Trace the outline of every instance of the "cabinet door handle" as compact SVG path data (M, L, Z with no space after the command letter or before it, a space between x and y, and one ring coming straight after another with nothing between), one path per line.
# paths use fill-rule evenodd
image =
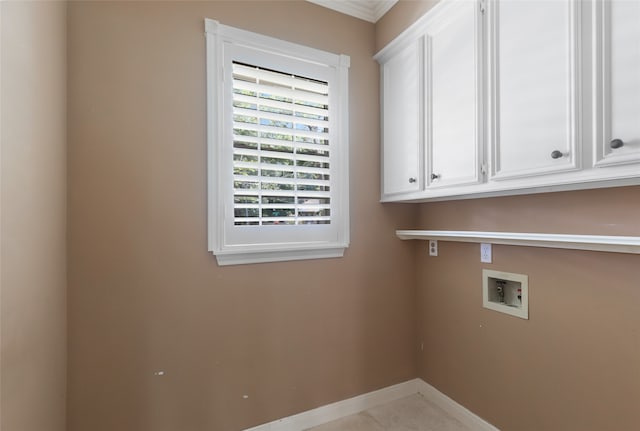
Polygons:
M551 158L556 159L563 157L564 155L561 151L555 150L551 153Z
M416 183L417 181L417 179L412 177L410 178L409 179L409 183Z
M438 174L432 173L431 176L431 180L435 180L440 178L440 175Z
M610 143L610 147L613 149L617 149L622 147L624 146L624 142L620 139L613 139Z

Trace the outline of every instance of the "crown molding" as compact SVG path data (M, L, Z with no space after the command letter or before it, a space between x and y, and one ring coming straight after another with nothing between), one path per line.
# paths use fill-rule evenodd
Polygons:
M364 20L374 23L378 21L398 0L306 0L312 3Z

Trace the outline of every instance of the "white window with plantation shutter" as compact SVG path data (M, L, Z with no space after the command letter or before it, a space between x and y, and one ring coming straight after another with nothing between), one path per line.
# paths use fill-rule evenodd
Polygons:
M329 53L222 25L212 20L205 20L207 48L209 212L209 247L221 265L318 258L341 257L349 242L348 145L348 57Z

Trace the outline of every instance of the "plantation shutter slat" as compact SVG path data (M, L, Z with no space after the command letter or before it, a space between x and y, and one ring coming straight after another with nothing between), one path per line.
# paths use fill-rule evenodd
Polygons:
M325 144L317 144L302 142L283 141L281 140L263 137L234 134L234 148L243 148L247 146L244 144L255 144L256 149L258 144L266 145L270 145L277 148L268 149L264 151L278 151L280 155L282 152L293 152L295 151L299 154L309 155L308 152L312 152L317 155L329 157L329 147ZM300 153L300 150L307 150L307 153Z
M319 83L315 80L311 80L286 74L279 72L271 71L264 69L259 69L255 67L236 63L234 66L234 73L238 78L243 76L252 80L256 78L263 82L279 85L290 88L318 93L322 94L326 94L327 83Z
M315 93L288 88L272 86L268 87L265 85L257 84L253 82L249 82L236 79L234 73L234 89L254 93L258 93L264 97L262 98L279 101L291 101L292 106L301 105L316 107L319 105L327 104L328 96Z
M329 113L328 84L316 80L233 62L233 196L234 222L235 226L258 225L270 225L331 224L331 173L329 143Z
M325 109L315 108L310 106L295 104L296 116L301 117L309 116L312 118L322 118L327 113ZM268 99L261 99L262 104L261 107L263 111L273 111L278 112L282 110L288 111L292 108L291 103L280 102L276 100ZM255 96L246 96L237 91L234 95L234 106L245 106L255 104Z
M308 179L286 178L280 177L260 176L242 175L234 175L234 181L239 182L256 182L280 185L306 185L322 187L327 187L331 184L329 181ZM269 190L269 188L262 188L262 190Z
M255 150L246 148L236 147L233 151L234 155L240 156L259 157L261 154L263 157L278 158L283 157L283 153L279 152L264 150ZM303 154L297 153L297 160L302 161L313 162L317 162L321 164L327 163L327 156L316 156L308 154Z
M290 197L291 195L289 191L276 190L272 190L266 191L255 189L238 189L234 191L234 197L248 197L263 196L267 198L272 197ZM299 193L299 196L305 198L330 198L330 192L319 191L311 190L306 190Z
M327 224L331 221L329 216L318 216L316 217L310 216L305 218L306 224ZM266 225L279 224L291 224L291 218L287 217L271 217L270 219L264 220L262 224ZM257 220L253 218L249 217L236 217L236 223L242 225L255 225Z
M269 209L287 209L291 208L291 204L236 204L236 209L256 209L260 208ZM299 210L305 211L306 212L315 211L323 209L328 209L331 207L328 205L306 205L302 206L299 206Z
M269 120L275 122L290 123L295 124L294 129L299 130L299 127L315 127L319 133L326 133L326 127L328 127L328 121L321 119L317 119L305 117L301 117L269 111L258 110L249 108L234 107L233 112L234 116L242 116L253 120L259 117L263 120Z
M323 141L328 138L328 134L321 132L317 133L315 132L296 129L279 126L256 124L245 122L233 122L234 133L236 130L243 131L256 132L262 134L267 134L268 137L275 139L282 139L283 143L290 141L294 141L294 136L300 138L305 138ZM282 137L274 137L271 135L282 135Z
M301 166L285 165L275 164L261 163L249 162L235 161L234 166L238 168L254 169L269 170L273 170L293 172L327 175L327 177L330 173L329 169L325 168L318 168L306 166Z

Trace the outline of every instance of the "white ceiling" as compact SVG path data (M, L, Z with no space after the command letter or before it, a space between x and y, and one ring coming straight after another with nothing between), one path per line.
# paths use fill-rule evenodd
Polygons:
M398 0L306 0L318 5L332 9L342 13L346 14L374 23L384 15Z

